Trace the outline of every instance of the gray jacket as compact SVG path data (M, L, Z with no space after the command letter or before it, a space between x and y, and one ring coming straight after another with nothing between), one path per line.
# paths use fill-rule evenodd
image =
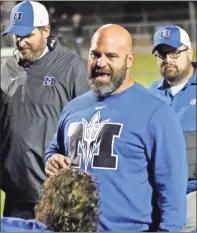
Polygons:
M85 63L79 56L74 54L68 49L61 46L57 39L53 50L44 55L41 59L37 61L27 69L18 65L18 61L13 57L4 62L1 66L0 104L0 131L1 187L6 193L8 197L18 201L33 202L37 201L41 185L46 178L44 171L43 155L45 149L55 133L59 117L64 105L72 99L88 90L87 81L87 71Z

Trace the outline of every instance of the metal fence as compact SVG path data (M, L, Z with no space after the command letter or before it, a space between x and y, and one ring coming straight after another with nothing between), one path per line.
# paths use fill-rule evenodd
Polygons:
M188 32L189 35L192 42L196 43L196 21L183 20L183 21L178 20L170 21L143 23L122 23L121 25L125 27L133 36L134 40L134 46L141 45L147 46L152 44L152 39L156 29L159 26L171 24L172 25L176 25L181 27ZM64 44L68 46L68 45L72 47L72 28L70 27L59 27L57 31L57 36L61 38L62 38ZM96 25L90 25L84 26L84 46L88 48L91 39L94 33L101 25L102 24L98 24Z
M173 21L154 22L144 23L125 23L119 24L126 28L133 36L133 43L134 49L140 54L142 50L145 53L150 53L152 44L153 36L155 31L158 26L166 25L170 24L179 26L186 30L188 33L192 42L193 47L196 49L196 32L197 26L196 21L185 20L181 21L179 20ZM67 27L61 26L56 28L54 32L56 36L60 39L63 45L71 49L74 49L73 42L72 31L72 27ZM97 24L95 25L88 25L84 26L84 44L83 42L84 55L86 58L87 54L87 50L89 47L91 39L94 33L102 24ZM13 47L12 38L11 36L7 36L1 39L1 48L8 48ZM8 56L12 53L10 49L6 49L1 56L2 58Z

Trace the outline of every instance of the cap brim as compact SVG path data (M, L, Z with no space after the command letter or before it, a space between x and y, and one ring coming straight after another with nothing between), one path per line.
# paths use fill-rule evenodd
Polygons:
M4 36L9 33L12 34L19 36L25 36L31 33L35 28L35 27L24 26L16 25L10 25L2 34L2 36Z
M182 43L177 41L171 41L173 40L169 41L164 41L157 44L155 46L152 51L152 54L155 52L160 45L165 44L163 45L168 45L175 48L178 48L183 45Z

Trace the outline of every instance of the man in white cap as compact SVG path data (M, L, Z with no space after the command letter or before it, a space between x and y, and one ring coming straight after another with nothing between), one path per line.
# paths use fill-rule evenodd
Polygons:
M187 224L185 230L190 230L196 227L196 187L197 182L196 178L197 174L196 165L196 62L192 62L193 52L189 36L185 30L177 26L171 26L169 25L157 31L154 37L154 47L152 53L156 55L158 69L163 78L153 83L150 89L154 94L172 106L182 127L185 137L187 147L188 167L189 172L187 194Z
M6 197L4 211L4 216L11 216L29 219L34 217L34 206L38 200L40 188L46 177L42 157L45 149L52 137L56 129L58 119L64 105L77 96L88 90L87 81L87 69L83 59L71 52L69 49L62 47L57 38L51 37L50 32L49 17L46 8L40 3L33 1L23 1L15 6L12 10L10 18L10 25L2 35L13 34L13 38L16 49L11 58L10 58L1 65L1 82L0 91L1 95L0 112L1 132L0 139L1 179L0 188L5 191Z

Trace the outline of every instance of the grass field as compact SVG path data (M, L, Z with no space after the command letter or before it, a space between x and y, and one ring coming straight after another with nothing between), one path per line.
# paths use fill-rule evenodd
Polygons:
M136 55L132 69L132 76L134 80L140 83L146 87L147 87L154 81L160 78L160 74L158 73L156 64L156 60L154 55L144 55L138 54L140 55Z
M1 206L0 204L1 209L0 207L0 213L1 215L0 216L2 216L3 208L4 204L5 196L3 191L1 191L0 195L1 197L0 202Z
M140 83L146 87L147 87L154 81L160 78L160 76L157 70L156 61L154 55L143 55L139 54L141 55L136 55L136 56L132 69L132 76L134 80ZM2 191L1 193L1 209L0 207L1 214L2 214L4 202L4 195ZM195 50L194 57L195 62L196 60L196 52Z

